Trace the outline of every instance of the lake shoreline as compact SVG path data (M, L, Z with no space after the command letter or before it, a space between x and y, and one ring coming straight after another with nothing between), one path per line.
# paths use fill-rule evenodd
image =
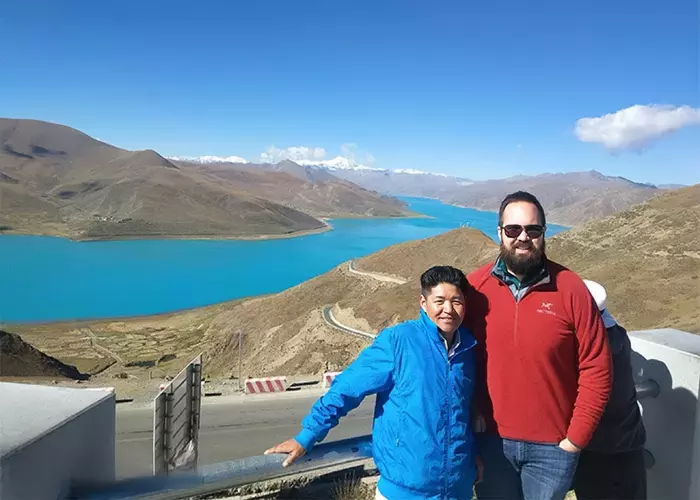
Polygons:
M8 279L9 287L6 291L7 313L0 316L0 324L13 328L66 324L83 326L100 322L118 322L157 317L162 319L174 314L181 314L267 294L281 292L319 275L348 260L361 257L398 243L430 237L460 227L477 215L474 211L453 209L437 200L409 199L412 216L323 218L323 226L308 232L232 240L227 244L217 237L199 236L199 245L180 237L139 239L131 238L118 245L72 245L71 239L55 237L7 240L7 247L19 259ZM492 214L483 221L478 216L471 227L485 231L493 240L496 215Z
M205 312L205 310L233 306L246 301L268 297L282 292L273 292L273 293L250 295L207 304L194 306L162 312L140 314L124 316L120 316L68 319L37 321L6 322L0 321L0 329L8 329L12 328L17 330L30 329L55 326L69 326L77 328L88 327L91 325L107 323L125 323L142 322L164 320L189 313Z
M0 231L0 236L29 236L59 238L68 240L77 243L84 243L118 241L172 241L176 240L189 241L259 241L281 240L325 233L334 229L330 221L335 220L392 220L426 218L434 218L417 212L408 215L392 216L370 216L351 214L341 214L332 217L328 216L317 217L324 225L317 228L273 234L230 235L220 234L186 235L154 234L144 234L89 237L75 237L62 232L45 233L26 231L19 229L14 229L6 231Z
M155 240L212 241L264 241L293 238L322 233L333 230L333 226L324 220L324 226L318 228L274 234L251 235L229 236L216 234L208 235L161 235L153 234L133 235L79 238L70 238L72 242L81 243L120 241Z

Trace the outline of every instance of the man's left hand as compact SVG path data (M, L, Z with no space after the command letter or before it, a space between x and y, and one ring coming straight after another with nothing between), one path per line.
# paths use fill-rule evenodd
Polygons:
M565 451L569 452L570 453L577 453L581 451L581 450L570 441L569 442L568 438L564 438L559 444L559 447Z

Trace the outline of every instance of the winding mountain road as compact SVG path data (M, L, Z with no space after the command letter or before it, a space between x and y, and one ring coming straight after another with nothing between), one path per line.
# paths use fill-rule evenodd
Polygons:
M351 260L348 266L348 272L356 275L368 277L379 281L388 282L399 284L404 284L408 282L408 280L404 278L392 276L384 274L357 270L354 265L355 261Z
M369 339L374 339L376 334L359 330L339 322L332 314L333 304L322 306L322 316L325 323L334 328L345 333ZM351 260L348 265L348 273L358 276L366 277L380 281L398 284L404 284L408 282L406 278L397 277L379 273L357 270L355 267L355 261Z
M89 337L91 346L102 353L111 358L118 363L123 364L124 360L117 354L109 349L101 345L98 338L90 328L81 328L79 331Z
M323 306L322 311L322 315L324 320L328 325L345 333L361 337L367 339L373 339L377 336L372 333L362 331L348 326L341 323L336 320L332 313L333 304Z

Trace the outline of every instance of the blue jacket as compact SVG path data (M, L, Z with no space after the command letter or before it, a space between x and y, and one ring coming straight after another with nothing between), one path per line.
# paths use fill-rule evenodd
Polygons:
M373 425L373 458L380 473L379 490L388 500L411 499L472 499L472 488L476 477L474 443L470 417L470 404L474 386L475 366L474 349L476 342L468 329L461 327L449 354L436 326L422 310L420 318L408 321L383 330L369 347L365 348L353 363L335 378L328 391L314 405L302 422L302 430L295 438L308 453L316 442L323 440L339 419L358 406L366 395L377 393Z

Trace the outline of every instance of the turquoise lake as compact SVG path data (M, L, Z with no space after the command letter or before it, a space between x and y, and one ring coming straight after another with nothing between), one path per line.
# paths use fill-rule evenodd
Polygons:
M287 239L259 241L139 240L76 243L66 239L36 236L0 235L0 254L4 267L0 289L0 323L42 322L62 320L108 318L161 313L206 305L247 296L278 292L325 272L345 261L361 257L393 244L433 236L467 224L483 231L492 238L496 238L497 214L445 205L437 201L417 198L402 198L416 211L434 218L380 219L337 219L330 222L335 229L324 233ZM547 232L550 236L567 228L550 225Z

